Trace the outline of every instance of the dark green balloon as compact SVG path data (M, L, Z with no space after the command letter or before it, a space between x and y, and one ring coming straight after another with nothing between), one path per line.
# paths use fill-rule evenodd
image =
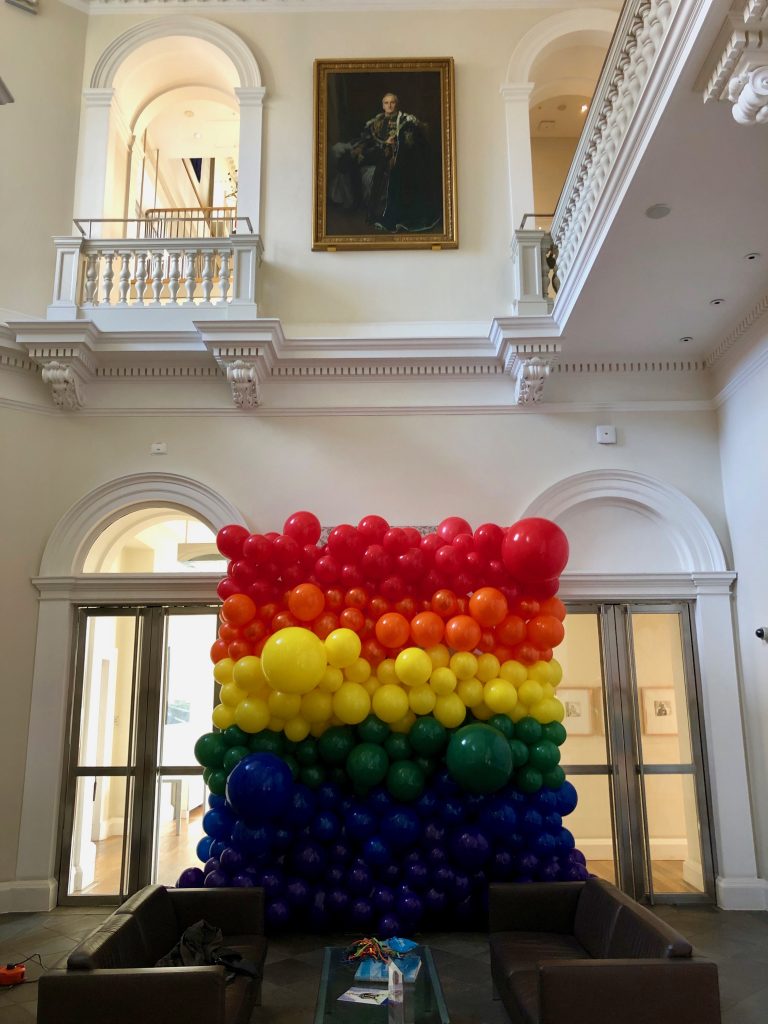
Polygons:
M195 744L194 755L199 764L207 768L222 768L223 759L228 747L226 740L223 734L219 732L212 732L201 735Z
M547 772L558 764L560 760L560 752L558 746L547 739L543 739L537 743L529 746L529 764L543 773Z
M567 733L565 728L560 722L555 721L542 725L543 737L558 746L562 745L567 737Z
M411 746L416 753L427 756L438 754L444 749L448 739L448 734L446 729L441 723L431 716L424 716L418 718L411 728L408 737Z
M424 791L425 779L423 771L418 765L411 761L400 760L391 765L387 774L386 783L389 792L395 799L405 802L412 801L419 798Z
M290 740L285 737L284 734L281 734L283 745L283 749L286 753L295 754L299 744L295 741Z
M515 772L514 782L518 789L524 793L530 794L538 791L543 786L543 777L541 772L536 769L529 766L524 766Z
M459 729L452 737L449 743L446 758L447 767L450 774L463 788L473 793L490 793L499 790L509 781L513 767L513 760L508 741L498 730L485 724L472 724Z
M212 770L207 783L210 792L221 797L225 795L228 772L222 768Z
M370 714L363 722L358 725L357 730L358 735L361 741L369 743L383 744L389 735L390 731L389 725L377 718L377 716Z
M209 768L205 768L202 774L202 777L205 785L207 786L211 774L214 769Z
M361 790L367 789L383 781L387 773L389 765L389 760L385 751L381 746L371 743L359 743L349 755L346 762L347 774L354 785Z
M412 758L412 762L416 765L421 768L427 778L430 776L437 770L438 763L437 759L421 755Z
M321 758L329 764L340 765L344 763L355 745L354 732L349 726L335 726L326 730L318 741L318 750Z
M251 735L245 732L236 725L232 725L224 730L222 734L226 742L229 747L237 747L248 746L251 739Z
M518 768L526 764L529 758L529 749L527 745L517 738L509 740L509 745L512 756L514 768Z
M347 775L344 767L334 766L327 770L327 781L332 783L337 786L343 787L347 787Z
M250 750L248 746L232 746L227 750L223 760L223 767L228 773L237 765L242 758L250 754Z
M558 765L543 774L543 784L548 788L555 789L559 789L565 780L565 771Z
M300 768L299 781L311 789L315 789L322 785L326 780L326 775L325 768L319 764L312 764Z
M540 723L528 715L515 724L515 737L525 743L530 744L538 742L542 737L542 727Z
M275 754L279 756L283 753L284 747L284 742L282 734L274 732L270 730L264 730L253 735L250 744L251 751L257 753L266 752Z
M308 737L297 745L295 752L296 758L300 765L305 766L314 765L318 760L319 756L317 740L312 737Z
M488 720L487 724L497 729L509 740L513 739L515 734L515 728L514 724L507 714L495 714Z
M300 770L299 764L295 757L291 754L284 754L282 759L290 769L294 783L299 780Z
M406 734L392 733L387 739L384 744L384 748L391 761L400 761L410 759L412 754L411 745Z

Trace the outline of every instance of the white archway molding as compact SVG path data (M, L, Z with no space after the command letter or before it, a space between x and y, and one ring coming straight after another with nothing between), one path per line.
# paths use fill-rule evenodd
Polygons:
M72 506L59 521L50 536L41 560L40 577L59 577L72 575L81 571L86 554L100 533L122 516L137 509L155 506L168 506L192 513L217 532L222 526L232 523L245 523L241 513L229 502L208 486L190 478L172 474L146 473L121 477L106 483L87 494Z
M540 516L556 521L566 512L586 503L619 506L629 508L656 522L674 546L680 559L680 569L692 573L716 573L728 571L722 547L712 526L696 504L679 490L653 477L627 470L596 470L568 477L549 488L536 498L527 508L525 515Z
M607 36L606 43L610 41L614 31L617 19L617 12L604 9L589 8L568 10L544 19L527 32L517 44L509 60L506 79L507 84L516 84L530 81L530 73L535 60L546 50L556 43L560 45L568 45L565 37L597 32Z

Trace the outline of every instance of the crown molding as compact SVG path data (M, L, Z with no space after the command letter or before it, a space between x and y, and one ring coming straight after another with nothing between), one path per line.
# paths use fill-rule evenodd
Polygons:
M712 369L722 360L746 333L752 327L768 314L768 294L765 294L756 304L719 343L705 359L706 368Z
M325 13L332 12L372 14L377 12L448 11L457 10L463 12L473 10L502 11L510 10L579 9L583 7L581 0L61 0L66 4L85 13L97 14L133 13L137 11L214 10L225 13L235 12L300 13ZM618 5L608 0L600 0L592 6L615 10Z

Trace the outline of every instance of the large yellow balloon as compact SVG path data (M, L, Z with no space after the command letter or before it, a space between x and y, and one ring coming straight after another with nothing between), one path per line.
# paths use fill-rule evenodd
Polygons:
M457 679L455 674L449 667L442 667L434 670L430 678L429 684L434 693L439 697L453 693L457 685Z
M262 652L261 663L262 670L270 685L276 690L287 693L307 693L318 684L326 672L328 661L325 645L314 633L301 627L287 627L276 632L267 640Z
M497 678L486 683L484 687L483 698L485 705L494 713L508 714L518 702L518 692L512 683L502 678Z
M262 671L260 658L253 656L247 656L238 660L234 665L232 676L235 683L244 690L252 693L257 691L262 685L266 683L266 679Z
M464 720L466 716L466 707L459 697L457 693L449 693L437 697L434 712L434 717L443 725L447 728L454 728L460 725Z
M409 709L409 698L405 691L402 687L390 684L379 687L373 695L372 702L373 711L379 719L389 724L393 723L404 717Z
M216 663L213 670L213 674L216 681L222 685L231 682L233 678L234 661L229 658L224 658Z
M318 688L301 697L301 717L307 721L310 725L328 721L333 713L332 698L331 693Z
M408 686L417 686L425 684L429 679L433 670L432 662L427 652L418 647L408 647L398 654L395 664L395 669L398 679Z
M371 706L371 697L361 684L347 681L340 688L333 696L333 711L342 723L351 725L358 724L364 720L370 712Z
M244 731L250 733L257 733L267 728L271 716L265 701L249 697L239 703L235 711L235 723Z
M415 687L411 687L408 692L408 697L411 710L417 715L425 715L429 714L433 711L437 699L436 695L429 685L422 685Z
M353 663L359 658L361 650L361 642L359 636L352 630L345 628L341 628L331 632L325 639L325 648L329 664L334 667L345 668Z
M234 724L236 720L235 716L236 710L234 707L222 703L215 707L212 716L213 725L217 728L223 730Z
M273 691L267 699L267 705L272 716L287 720L296 716L300 713L301 705L301 695L294 693L288 693L277 691Z
M469 679L462 679L458 684L456 692L466 707L473 708L480 704L483 700L484 689L482 683L479 678L474 677Z
M240 689L233 681L222 685L219 696L222 704L235 708L240 702L248 696L247 691Z

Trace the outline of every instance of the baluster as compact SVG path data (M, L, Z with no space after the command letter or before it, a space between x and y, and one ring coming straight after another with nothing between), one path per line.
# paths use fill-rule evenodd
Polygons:
M230 252L224 249L219 256L221 260L219 277L220 303L223 304L227 302L227 297L230 287Z
M123 251L119 253L121 264L118 281L118 305L123 306L128 305L128 297L130 286L130 263L131 255L130 251Z
M85 305L95 305L97 301L98 267L100 253L97 249L88 253L87 258L85 281Z
M177 299L180 283L180 263L181 253L177 250L173 250L169 252L169 280L168 284L169 290L169 304L177 304Z
M213 265L214 251L210 250L206 250L203 256L202 285L203 295L203 304L207 305L211 305L211 296L213 285Z
M147 263L148 253L144 250L139 250L136 255L136 304L140 306L144 306L144 296L146 288L147 278Z
M194 295L196 284L196 266L197 254L195 250L186 250L184 254L185 268L185 290L186 294L185 305L194 305Z
M103 262L102 285L103 293L102 302L107 305L111 305L111 294L113 286L114 273L113 262L115 253L111 251L105 251L103 254Z
M163 284L164 252L155 252L152 256L152 286L153 300L151 305L156 306L161 304L160 300Z

